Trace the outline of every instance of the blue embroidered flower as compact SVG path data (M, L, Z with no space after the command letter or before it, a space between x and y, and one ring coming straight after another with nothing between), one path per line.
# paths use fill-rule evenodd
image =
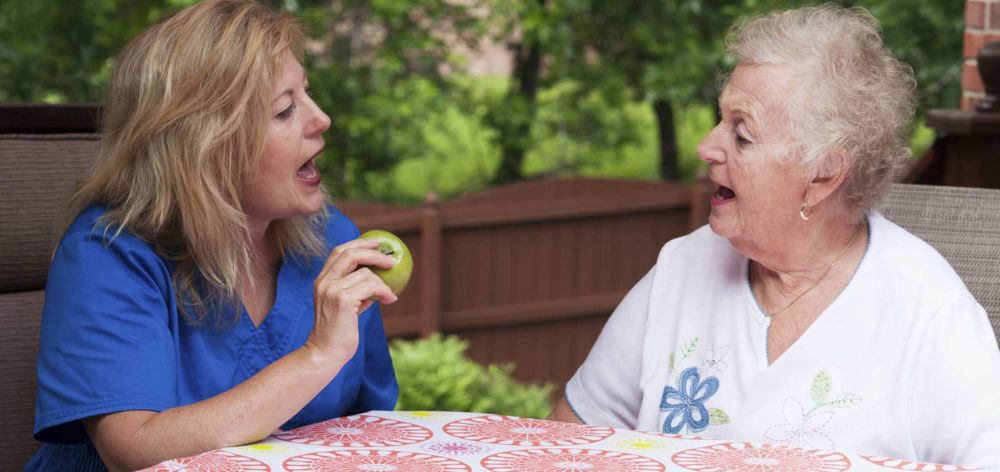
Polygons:
M682 372L676 388L672 386L665 386L660 406L660 410L669 412L662 426L663 433L678 434L686 424L689 432L698 432L704 430L708 425L710 420L709 413L703 403L718 391L719 381L715 376L708 377L702 383L696 367L690 367Z

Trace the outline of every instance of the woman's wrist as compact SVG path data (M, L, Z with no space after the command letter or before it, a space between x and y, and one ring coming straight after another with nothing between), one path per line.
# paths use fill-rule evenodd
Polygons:
M347 364L354 355L357 349L357 345L352 349L341 347L325 347L310 337L298 350L304 354L306 360L313 368L322 369L332 369L334 373L338 372L343 366Z

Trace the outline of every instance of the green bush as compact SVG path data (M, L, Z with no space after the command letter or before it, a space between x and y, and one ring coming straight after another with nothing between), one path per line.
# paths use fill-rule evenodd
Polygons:
M553 388L551 384L539 385L525 385L513 379L510 375L516 366L510 364L482 366L469 359L465 354L468 343L455 336L442 336L435 334L427 338L413 341L407 340L393 340L389 345L400 389L396 410L421 411L455 411L491 413L534 418L545 418L550 412L549 398Z

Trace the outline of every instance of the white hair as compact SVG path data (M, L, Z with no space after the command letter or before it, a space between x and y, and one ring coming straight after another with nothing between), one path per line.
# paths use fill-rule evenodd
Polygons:
M844 150L850 161L850 169L842 187L842 197L849 210L858 217L876 205L890 183L906 166L911 155L907 139L914 114L916 81L911 68L897 59L882 41L877 20L863 8L842 8L831 4L770 13L753 19L732 31L727 38L727 49L740 63L784 65L795 70L798 77L785 105L798 151L794 154L817 176L829 175L832 155L837 150Z

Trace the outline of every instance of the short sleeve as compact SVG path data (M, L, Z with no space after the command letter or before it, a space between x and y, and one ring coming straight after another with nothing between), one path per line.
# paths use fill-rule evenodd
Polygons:
M109 242L103 231L82 222L82 216L67 233L55 254L48 275L43 312L37 368L38 387L34 436L42 442L71 443L86 441L86 435L79 419L126 410L145 410L160 411L176 406L176 354L170 328L171 312L174 304L168 267L146 244L125 233Z
M566 400L579 418L589 424L634 429L637 423L642 394L640 383L643 341L653 277L653 271L649 271L627 294L607 322L585 361L566 385Z
M398 397L399 389L389 351L379 303L375 303L361 315L359 326L361 341L363 366L360 385L356 399L345 414L361 413L374 410L394 410ZM352 221L335 207L328 207L330 218L327 223L326 236L330 247L358 238L360 232Z
M918 354L912 373L911 426L917 457L924 461L982 468L986 470L1000 470L1000 357L1000 352L986 313L971 296L964 296L961 300L938 311L931 320L920 342Z
M362 413L373 410L383 410L390 411L394 409L397 401L399 390L387 343L380 311L380 306L376 303L367 311L364 329L364 367L357 399L348 414Z

